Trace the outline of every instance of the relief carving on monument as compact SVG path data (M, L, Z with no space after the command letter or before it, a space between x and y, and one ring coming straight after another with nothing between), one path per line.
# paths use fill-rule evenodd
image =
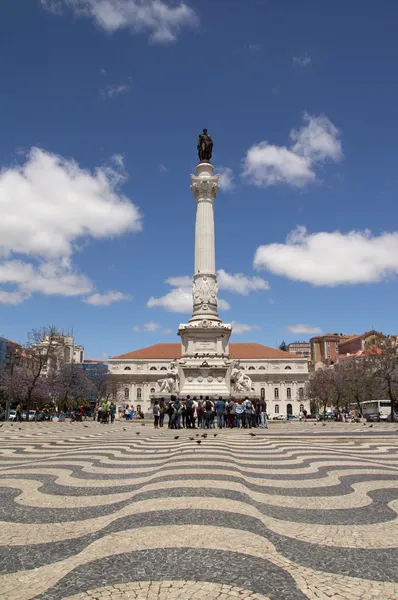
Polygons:
M239 360L235 360L232 364L231 379L231 383L233 384L234 392L239 393L250 392L252 389L252 381L250 377L244 373L241 366Z
M179 378L177 362L175 360L170 363L167 373L166 377L157 381L160 387L159 393L164 393L169 394L178 393L179 385Z
M193 284L193 301L195 307L200 306L200 308L206 311L209 310L209 304L216 309L217 305L217 300L218 288L216 279L212 277L204 275L199 277L195 278Z

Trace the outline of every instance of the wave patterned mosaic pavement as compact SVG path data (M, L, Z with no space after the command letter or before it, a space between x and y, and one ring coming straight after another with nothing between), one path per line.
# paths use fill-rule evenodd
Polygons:
M210 430L206 439L201 437L203 432L158 430L133 424L104 426L94 423L34 423L21 426L6 424L0 429L0 546L0 594L4 600L110 599L245 599L286 600L321 599L348 600L363 599L396 600L398 596L398 436L396 425L375 424L374 429L347 424L331 424L324 428L306 424L273 425L268 431L256 430L253 437L245 430Z

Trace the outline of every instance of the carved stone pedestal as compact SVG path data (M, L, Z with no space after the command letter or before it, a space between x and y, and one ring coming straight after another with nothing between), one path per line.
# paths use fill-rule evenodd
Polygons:
M221 395L225 396L230 394L230 370L231 362L229 358L228 344L232 328L230 324L224 324L220 321L214 321L202 320L180 325L179 332L182 343L182 357L179 362L180 384L180 393L195 395Z

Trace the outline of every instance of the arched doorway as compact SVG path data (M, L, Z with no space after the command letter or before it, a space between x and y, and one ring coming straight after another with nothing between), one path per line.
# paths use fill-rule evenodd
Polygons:
M287 415L288 417L292 415L292 404L288 403L290 404L287 404Z

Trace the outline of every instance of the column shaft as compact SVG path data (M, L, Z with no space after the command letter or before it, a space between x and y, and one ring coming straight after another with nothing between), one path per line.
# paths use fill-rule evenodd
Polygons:
M214 225L214 216L213 199L199 199L197 204L195 236L195 275L200 273L207 274L215 274L215 248Z

